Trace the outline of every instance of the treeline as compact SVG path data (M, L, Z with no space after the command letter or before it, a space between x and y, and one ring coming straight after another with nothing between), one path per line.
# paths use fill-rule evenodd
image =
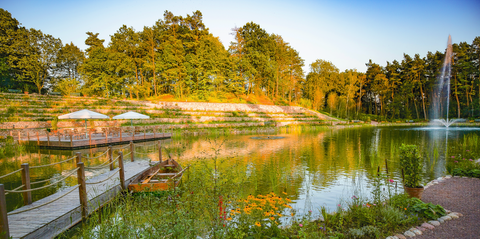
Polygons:
M14 89L44 93L48 91L59 91L67 95L74 92L105 97L155 98L164 95L172 95L179 100L190 98L205 100L212 96L231 95L235 97L254 94L268 97L278 104L297 104L317 110L322 110L344 118L365 118L367 113L383 118L427 118L431 99L430 94L444 58L442 52L428 53L426 58L405 56L401 63L394 61L383 67L371 62L367 63L368 69L366 73L349 70L341 72L330 61L318 60L310 64L310 71L306 77L302 69L304 62L299 53L278 35L269 33L257 24L251 22L232 30L233 40L227 50L218 38L212 35L202 21L202 13L197 11L185 17L173 15L169 10L152 26L146 26L140 32L124 25L111 36L109 45L105 46L104 39L99 39L98 33L87 32L85 43L88 47L84 52L72 43L63 45L61 40L38 30L25 28L7 11L0 9L0 84L1 90ZM454 112L458 111L461 117L479 116L480 87L479 80L479 36L472 44L462 43L454 46L452 97L459 104L450 104Z

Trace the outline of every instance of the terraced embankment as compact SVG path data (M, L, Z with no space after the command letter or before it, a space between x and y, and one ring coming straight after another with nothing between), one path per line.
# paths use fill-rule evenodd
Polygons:
M54 128L54 117L83 109L88 109L111 116L129 111L133 111L149 115L152 119L142 120L133 120L134 125L160 126L166 129L175 129L180 128L184 129L257 127L266 126L282 126L294 124L306 124L310 125L329 124L336 119L327 116L301 107L293 106L260 105L248 104L211 103L191 102L158 102L127 100L118 100L88 97L70 97L0 93L0 136L12 135L17 136L19 131L21 135L43 133L48 128ZM89 122L89 127L107 127L130 126L130 120L96 120ZM84 121L62 120L56 124L58 129L67 128L84 128Z

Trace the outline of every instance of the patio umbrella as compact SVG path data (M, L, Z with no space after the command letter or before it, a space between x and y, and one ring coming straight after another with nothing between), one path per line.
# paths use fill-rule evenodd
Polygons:
M130 119L131 121L131 126L133 126L133 119L147 119L151 118L147 115L146 115L131 111L115 116L111 118L114 119Z
M88 110L84 109L86 110L82 110L59 116L58 115L58 119L84 119L85 121L85 126L87 132L87 119L104 119L111 118L106 115L98 113L93 111ZM85 134L88 135L88 133Z

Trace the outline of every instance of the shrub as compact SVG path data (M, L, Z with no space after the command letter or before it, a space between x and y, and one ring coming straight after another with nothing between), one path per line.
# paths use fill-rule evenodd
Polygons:
M420 217L427 218L425 219L431 220L435 220L440 217L446 215L446 212L444 208L439 205L434 205L431 203L425 203L420 200L421 199L415 198L411 198L410 201L411 205L408 209L409 212L415 213Z
M422 165L421 158L416 145L406 145L402 144L400 148L400 163L402 167L404 175L404 185L407 187L415 188L420 186L422 169Z

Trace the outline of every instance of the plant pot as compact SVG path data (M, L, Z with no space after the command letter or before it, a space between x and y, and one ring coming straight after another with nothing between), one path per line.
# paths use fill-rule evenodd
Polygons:
M416 188L412 188L404 186L404 189L410 197L415 197L419 199L421 199L422 195L424 191L424 187L422 186Z

